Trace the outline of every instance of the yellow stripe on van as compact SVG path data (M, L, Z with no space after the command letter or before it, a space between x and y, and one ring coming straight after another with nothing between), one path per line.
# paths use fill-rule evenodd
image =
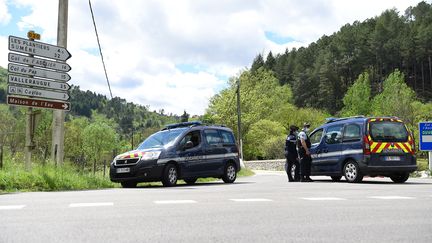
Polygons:
M381 153L383 149L384 149L387 144L388 143L382 143L380 147L378 148L376 152L379 153Z
M371 151L373 151L378 144L377 142L373 142L370 148Z
M400 148L406 153L410 152L407 150L408 145L406 148L407 143L397 143Z

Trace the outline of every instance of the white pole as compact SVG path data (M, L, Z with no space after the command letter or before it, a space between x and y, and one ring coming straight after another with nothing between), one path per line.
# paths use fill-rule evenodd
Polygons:
M432 153L430 150L428 153L429 170L432 171Z
M52 135L52 152L51 157L55 164L56 165L62 165L64 157L64 131L65 111L59 110L53 110ZM67 36L68 14L68 0L59 0L58 25L57 32L57 45L63 47L67 47Z

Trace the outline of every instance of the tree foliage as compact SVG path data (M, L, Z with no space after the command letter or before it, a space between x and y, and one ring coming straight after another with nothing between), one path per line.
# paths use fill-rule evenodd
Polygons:
M292 87L294 95L294 104L299 107L311 107L337 114L344 106L342 100L349 88L364 71L368 71L372 95L382 92L383 80L397 68L406 77L405 82L410 88L414 90L419 98L424 101L432 101L432 5L421 1L417 6L408 8L403 15L399 14L396 9L385 10L380 16L368 19L362 22L356 21L352 24L347 24L334 34L322 37L308 46L297 49L287 50L282 54L276 55L273 62L273 54L269 52L265 63L263 59L263 54L259 54L252 63L251 72L253 73L261 67L273 71L281 85L288 84Z
M344 108L342 110L341 114L345 116L366 115L364 116L371 114L371 104L370 106L371 98L371 92L369 76L367 72L363 72L354 83L348 90L343 99Z

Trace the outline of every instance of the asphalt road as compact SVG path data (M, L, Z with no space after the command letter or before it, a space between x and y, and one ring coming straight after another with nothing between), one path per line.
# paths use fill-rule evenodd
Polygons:
M230 185L218 182L170 188L156 187L86 191L21 193L0 195L0 242L175 242L370 242L432 242L432 179L410 179L404 184L395 184L387 179L366 178L363 184L351 184L343 182L335 183L325 177L312 177L318 180L312 183L288 183L285 175L281 173L260 173L251 177L239 178L235 183Z

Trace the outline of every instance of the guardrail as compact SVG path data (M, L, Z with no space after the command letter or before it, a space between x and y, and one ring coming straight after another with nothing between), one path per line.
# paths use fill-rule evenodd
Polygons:
M249 169L256 170L274 170L281 171L285 170L285 164L286 160L284 159L277 159L275 160L262 160L248 161L244 161L245 166Z

